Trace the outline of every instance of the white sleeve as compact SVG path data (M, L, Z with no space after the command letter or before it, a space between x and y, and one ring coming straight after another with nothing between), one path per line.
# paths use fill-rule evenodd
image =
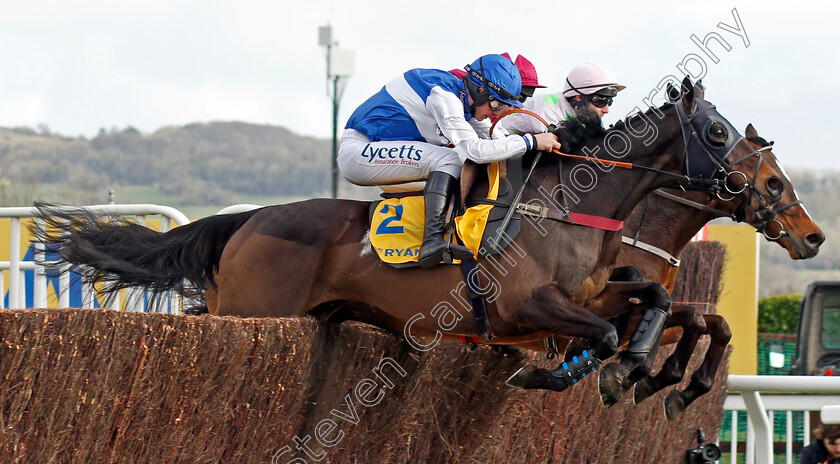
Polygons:
M530 115L519 113L515 113L502 118L496 127L500 126L510 132L522 134L529 133L540 133L547 132L547 129L545 125L537 119Z
M468 122L473 128L480 138L485 139L491 139L490 130L491 124L487 119L480 121L472 117ZM494 136L495 134L495 128L494 130Z
M523 109L530 111L540 116L549 124L557 125L566 119L567 113L573 113L573 111L565 99L559 94L548 94L550 95L534 96L526 101ZM501 125L510 132L521 133L542 133L547 131L546 126L538 119L528 114L517 113L503 118L498 124Z
M489 140L480 138L475 127L464 119L462 102L453 94L435 86L426 100L426 106L434 118L443 135L452 143L462 162L468 158L477 163L486 163L503 160L522 154L536 146L536 141L533 135L515 136Z
M511 134L499 124L493 125L489 119L479 121L473 118L468 121L473 127L481 139L502 139ZM492 135L490 130L492 127Z

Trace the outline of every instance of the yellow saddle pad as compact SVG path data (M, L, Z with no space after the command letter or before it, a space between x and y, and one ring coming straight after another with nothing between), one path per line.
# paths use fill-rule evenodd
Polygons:
M423 196L417 196L382 200L376 207L371 220L370 239L373 248L383 262L391 264L404 264L418 261L420 247L422 243L424 231L425 208ZM462 243L477 255L483 234L492 205L478 205L467 209L463 215L455 218L456 232ZM487 166L490 180L490 187L487 198L493 200L497 199L499 183L499 170L498 163L492 163Z

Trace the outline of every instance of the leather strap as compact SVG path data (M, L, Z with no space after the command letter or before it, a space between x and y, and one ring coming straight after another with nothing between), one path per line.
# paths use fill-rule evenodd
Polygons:
M544 218L565 222L576 225L591 227L614 232L619 231L624 227L624 222L609 218L579 213L570 212L566 213L555 209L521 203L517 203L516 211L529 216Z
M477 272L473 272L476 267L477 263L475 259L466 259L461 261L460 268L467 285L467 293L472 307L474 319L477 331L480 335L488 340L492 340L492 335L485 309L483 296L480 291Z
M626 236L622 236L622 242L653 254L666 260L670 264L675 267L679 267L681 260L673 256L664 250L655 246L634 239Z

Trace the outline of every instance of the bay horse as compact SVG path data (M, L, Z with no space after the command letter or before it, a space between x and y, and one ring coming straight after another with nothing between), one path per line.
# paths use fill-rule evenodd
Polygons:
M162 234L134 224L58 213L41 204L41 213L56 230L47 227L40 240L57 250L64 262L87 268L86 279L103 281L107 289L129 286L145 287L158 295L171 290L186 292L206 284L205 297L210 314L249 317L275 317L342 312L345 317L406 334L406 339L477 336L476 328L458 310L465 293L460 270L455 267L393 269L373 255L367 236L369 202L316 199L241 213L205 218ZM666 315L671 306L669 293L657 282L608 282L622 242L619 233L554 221L522 229L517 238L517 260L506 264L479 259L478 269L494 337L483 341L498 344L518 344L557 334L586 339L596 359L606 359L615 354L620 337L607 319L644 305ZM599 163L632 163L635 169L615 169L587 190L577 192L576 210L623 221L648 193L665 185L689 185L698 180L685 175L686 154L681 113L691 115L703 100L695 97L695 87L686 81L680 99L628 120L625 128L610 132L631 142L617 153L608 136L585 143L584 152L599 154ZM593 160L542 156L533 166L532 175L523 190L522 201L537 206L544 191L554 192L575 180L569 176ZM621 366L629 372L645 359L647 352L623 352ZM752 208L757 210L774 195L757 183ZM738 183L727 171L706 180L705 185L728 185ZM568 385L546 370L546 388L562 390ZM611 389L618 389L627 374L614 369ZM648 126L655 134L641 143L638 139ZM644 340L658 342L658 334L650 330ZM767 165L755 167L761 176L769 176Z
M815 256L826 237L802 205L792 183L771 150L771 145L749 124L745 131L744 150L761 153L763 162L771 166L777 175L764 179L753 179L752 183L764 181L769 191L779 192L777 203L769 206L775 214L773 219L763 220L759 217L745 217L737 198L722 199L702 192L682 192L675 196L656 192L648 198L648 218L641 205L635 210L629 222L637 227L627 235L641 242L653 245L674 257L679 257L693 235L707 222L720 217L726 217L750 223L770 241L774 241L787 250L792 259L807 259ZM679 382L700 336L704 334L710 335L711 342L701 365L692 377L690 384L682 391L671 391L665 399L666 416L671 421L699 396L709 391L731 334L723 317L713 314L703 314L695 305L675 304L671 307L673 316L667 325L682 327L682 335L678 336L673 330L667 330L662 343L678 342L677 347L656 376L647 376L635 383L634 400L637 404L665 387ZM643 279L662 282L669 292L673 290L678 268L669 260L626 243L617 261L617 266L632 265L641 272ZM674 234L675 226L681 223L682 233Z
M738 193L725 196L708 192L691 191L670 193L659 192L649 196L636 208L622 231L625 243L617 260L617 267L610 279L627 279L626 271L630 265L640 279L662 282L670 292L673 288L679 255L695 233L710 220L719 217L727 217L749 223L788 250L792 259L805 259L815 256L825 237L802 206L787 175L770 151L771 145L759 136L751 124L747 126L745 139L724 119L716 115L704 121L706 127L693 127L696 132L713 129L731 134L728 152L735 165L752 158L752 165L738 166L748 173L739 175L743 184ZM614 404L622 393L639 380L633 400L640 402L664 387L679 382L700 335L709 334L713 340L701 366L692 378L691 384L683 392L673 391L666 399L666 416L671 420L696 398L709 390L730 336L725 320L718 315L704 315L693 306L676 304L672 309L673 315L666 327L682 327L682 338L676 330L667 330L663 343L680 342L655 379L647 376L653 360L653 355L630 375L623 374L620 388L606 389L610 394L601 398L607 406ZM527 366L509 380L510 384L526 388L545 388L546 378L535 375L536 367ZM763 185L768 193L763 204L754 209L747 205L755 199L757 185ZM552 343L531 342L518 346L544 352ZM566 341L551 337L554 350L562 350ZM580 351L567 351L567 360ZM637 241L647 249L631 246ZM702 87L695 92L702 98ZM771 169L761 171L762 165ZM605 370L617 367L608 365Z
M776 175L765 179L754 178L749 183L764 181L770 189L780 193L777 203L769 206L774 214L768 217L763 210L748 215L743 207L751 193L749 189L731 196L720 196L698 191L656 191L635 208L622 231L624 243L616 263L617 267L610 279L628 280L634 278L661 282L670 293L674 286L681 253L701 227L713 219L725 217L751 224L768 239L787 249L792 259L807 259L816 255L825 237L803 207L788 176L771 151L771 145L749 124L742 139L732 152L735 157L757 155L775 171ZM714 314L704 314L695 305L674 303L662 344L679 342L674 353L667 359L658 375L645 377L634 383L634 400L637 404L663 388L681 382L688 362L701 335L710 335L711 342L701 365L692 377L690 384L682 391L671 391L665 400L666 417L672 421L699 396L709 391L731 334L724 318ZM521 347L544 352L548 345L562 351L568 340L552 339L545 343L532 343ZM648 372L640 368L622 388L629 388L629 383ZM638 272L638 276L627 276L631 269ZM632 328L634 323L625 324Z

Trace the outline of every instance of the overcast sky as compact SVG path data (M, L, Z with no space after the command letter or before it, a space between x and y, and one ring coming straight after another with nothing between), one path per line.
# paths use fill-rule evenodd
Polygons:
M219 120L281 125L303 135L331 136L331 104L326 92L324 51L318 44L318 27L330 21L341 48L355 50L355 75L349 80L338 121L342 126L353 109L395 75L414 67L449 69L463 66L484 53L522 53L536 65L542 83L559 92L567 72L577 64L588 61L608 66L628 88L622 92L605 121L610 123L639 106L665 75L682 76L677 66L689 56L688 71L697 74L705 71L706 96L740 131L751 121L761 135L776 141L775 152L787 167L838 168L840 154L833 141L837 122L840 33L840 6L834 2L800 2L782 7L769 7L770 2L717 1L677 2L554 2L427 0L414 2L355 0L349 2L220 0L216 1L167 0L121 1L79 0L22 1L0 0L0 127L47 125L60 134L94 136L100 128L133 126L148 134L163 126ZM717 64L690 39L692 34L703 40L710 32L717 32L731 50L712 40L709 47L718 60ZM736 9L747 39L725 29L738 27L732 11ZM704 70L690 54L703 59Z

